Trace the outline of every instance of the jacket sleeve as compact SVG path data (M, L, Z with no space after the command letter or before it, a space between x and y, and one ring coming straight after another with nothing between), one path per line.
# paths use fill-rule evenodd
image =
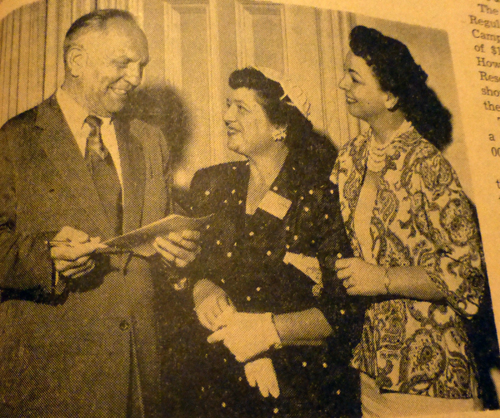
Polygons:
M3 128L0 132L0 147L1 151L0 158L0 289L21 292L30 290L44 293L52 291L53 281L53 268L49 249L46 241L54 237L58 231L49 231L32 234L17 231L18 190L16 188L16 177L20 174L16 172L13 156L12 147L8 140L13 136L7 134L7 129Z
M446 159L437 150L433 155L427 156L411 170L408 179L402 178L402 184L407 183L411 193L414 228L412 233L421 235L422 239L418 254L417 263L424 268L431 279L446 296L447 303L460 314L469 317L477 313L485 287L486 279L482 264L483 255L478 223L473 206L461 188L454 170Z

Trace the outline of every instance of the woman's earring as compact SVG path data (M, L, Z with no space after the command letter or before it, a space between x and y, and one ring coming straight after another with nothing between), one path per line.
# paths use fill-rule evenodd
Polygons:
M281 142L285 140L286 136L286 127L282 127L278 129L277 129L275 133L273 134L273 138L275 142Z

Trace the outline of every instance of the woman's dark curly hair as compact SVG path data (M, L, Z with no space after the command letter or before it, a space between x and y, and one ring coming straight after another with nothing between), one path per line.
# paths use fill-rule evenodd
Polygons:
M261 72L252 66L247 68L239 69L232 72L229 78L229 85L232 89L247 88L255 91L257 100L262 107L269 121L274 125L282 127L286 127L286 137L285 142L289 149L297 149L303 146L303 138L314 130L310 121L289 101L288 97L284 97L284 91L280 83L268 78Z
M350 48L355 55L364 59L371 69L378 81L382 90L391 93L398 98L398 102L393 110L400 109L407 120L411 122L419 133L441 151L452 142L452 133L451 114L442 104L436 94L426 83L427 75L420 65L416 64L406 45L396 39L385 36L377 30L363 26L355 26L350 33Z

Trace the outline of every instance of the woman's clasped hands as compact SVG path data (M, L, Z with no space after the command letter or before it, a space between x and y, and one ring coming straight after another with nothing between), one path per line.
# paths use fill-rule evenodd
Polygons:
M221 341L235 356L237 361L241 362L245 362L269 350L271 347L279 345L281 342L272 318L272 313L253 313L237 312L235 311L226 318L226 325L216 331L208 337L208 342L213 343Z
M195 287L194 293L195 305L195 311L199 320L202 325L213 332L206 340L210 343L222 342L231 352L239 362L245 363L245 373L248 383L253 387L257 386L264 397L271 395L276 398L279 396L279 387L274 367L270 358L266 357L250 360L267 351L272 347L281 344L271 313L253 313L237 312L233 304L222 289L208 280L201 280Z

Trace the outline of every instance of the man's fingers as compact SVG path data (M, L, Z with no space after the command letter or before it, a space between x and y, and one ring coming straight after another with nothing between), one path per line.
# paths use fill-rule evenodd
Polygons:
M158 244L156 240L153 242L153 246L157 252L161 255L163 259L167 261L169 263L173 263L175 260L175 256L172 254L166 251L164 251L162 247Z
M195 259L195 255L193 253L186 258L185 259L176 257L175 259L175 263L177 267L182 268L186 267L189 264Z
M102 245L95 242L89 242L81 244L56 245L51 248L51 255L53 259L71 261L75 261L82 257L90 254Z
M59 241L65 241L77 243L85 243L89 241L89 235L82 231L73 228L68 226L64 226L54 238L54 240Z
M74 269L78 269L83 267L88 263L90 259L89 256L85 256L73 261L61 260L55 260L54 264L57 271L61 273L65 273L70 270Z
M201 236L200 232L195 230L184 230L181 235L183 239L196 242L200 240Z
M214 343L218 342L223 341L225 336L226 330L223 328L216 331L207 338L208 343Z
M188 259L192 253L183 248L177 244L167 239L160 237L155 238L155 242L161 250L161 254L164 255L164 252L168 252L177 258L183 259Z
M92 259L91 261L90 259L90 263L86 265L79 268L68 270L63 273L66 277L75 279L83 276L87 274L91 271L92 271L95 266L95 264Z
M198 248L197 240L193 239L193 240L185 238L185 236L194 237L197 235L189 233L195 231L185 231L182 233L182 234L171 232L173 233L169 233L167 237L158 237L162 239L162 240L169 241L177 246L178 246L190 251L196 251ZM184 236L184 232L186 233Z

